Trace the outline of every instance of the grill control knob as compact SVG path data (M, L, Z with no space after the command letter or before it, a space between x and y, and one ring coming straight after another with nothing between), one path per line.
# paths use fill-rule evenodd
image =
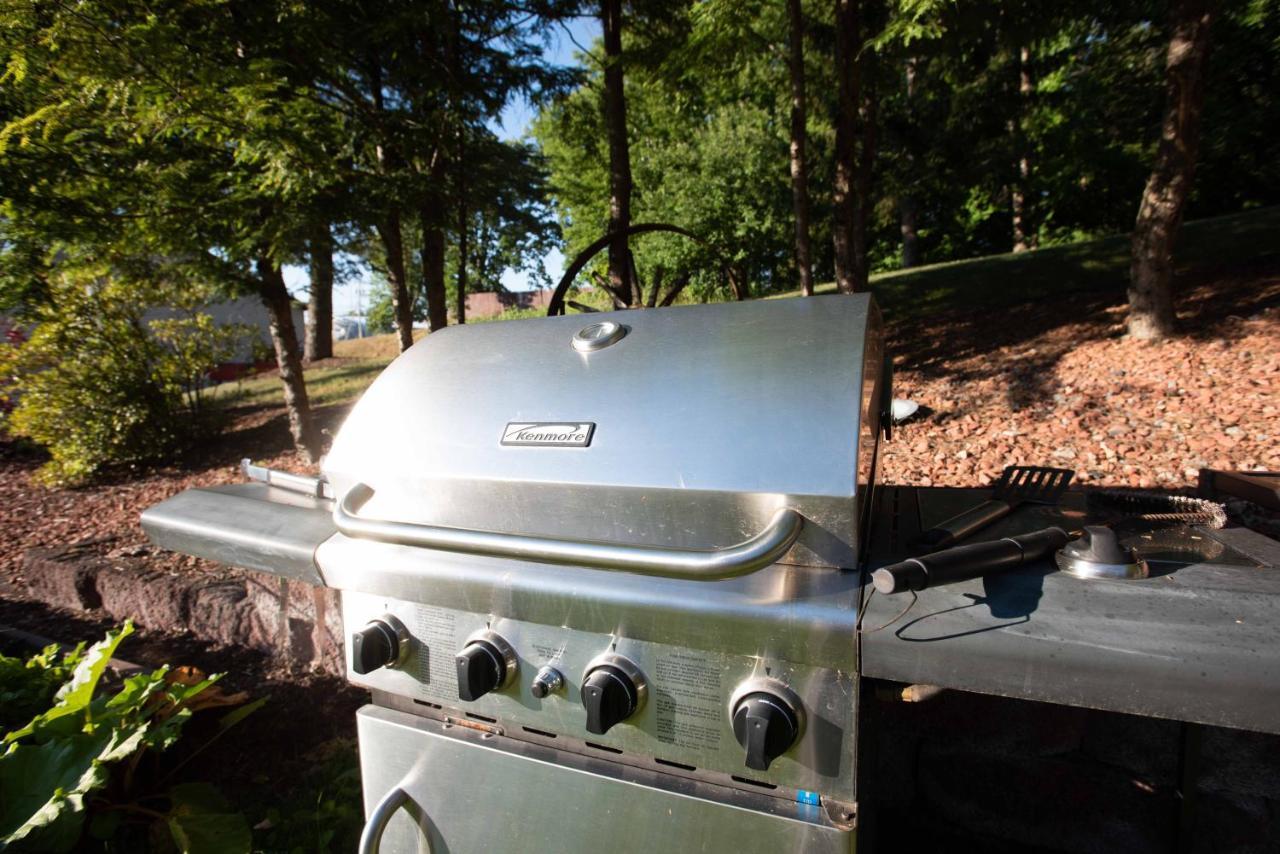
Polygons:
M631 661L621 656L610 654L596 659L587 669L580 692L583 705L587 712L586 730L592 734L602 735L615 725L627 719L639 709L643 701L646 688L643 675Z
M514 651L501 637L491 632L484 632L471 638L455 658L459 699L466 701L473 701L498 688L507 686L514 679L517 661Z
M402 655L408 648L408 634L402 624L395 618L388 614L374 620L351 636L352 670L357 674L364 675L385 666L394 667L400 662Z
M800 720L795 708L786 700L776 694L760 691L743 695L735 704L732 716L732 726L736 739L746 750L746 766L751 769L761 771L767 770L772 760L781 755L793 745L799 736Z

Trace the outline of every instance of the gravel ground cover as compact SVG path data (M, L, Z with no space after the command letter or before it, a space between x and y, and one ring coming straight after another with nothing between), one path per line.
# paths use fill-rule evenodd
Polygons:
M1006 464L1053 464L1075 469L1079 484L1179 488L1194 486L1197 467L1280 469L1280 263L1274 260L1249 267L1202 272L1180 285L1179 320L1188 335L1156 345L1132 341L1123 336L1124 310L1122 294L1078 294L997 311L951 311L889 324L897 394L923 404L917 419L899 428L885 452L883 474L886 482L925 485L981 485L995 478ZM119 474L105 483L78 489L45 490L30 481L40 457L17 443L0 438L0 583L18 581L25 549L86 541L94 551L140 554L156 569L179 571L199 564L196 558L150 552L136 520L142 509L186 488L239 480L238 460L246 456L269 466L298 471L307 470L290 448L283 409L268 402L234 409L228 430L180 464ZM336 429L350 402L318 410L326 430Z

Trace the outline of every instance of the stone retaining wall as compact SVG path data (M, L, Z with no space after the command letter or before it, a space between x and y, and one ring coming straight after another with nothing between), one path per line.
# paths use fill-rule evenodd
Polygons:
M149 570L144 561L126 557L104 558L73 547L28 550L23 560L27 594L49 604L77 610L101 609L116 620L132 619L139 625L150 629L186 631L199 639L254 648L287 663L344 675L340 598L338 591L290 581L270 575L235 569L165 573Z

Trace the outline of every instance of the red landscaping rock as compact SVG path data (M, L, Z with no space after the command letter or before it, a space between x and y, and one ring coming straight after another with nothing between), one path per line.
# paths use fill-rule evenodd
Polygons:
M49 604L80 610L99 609L118 623L130 618L145 628L185 632L198 639L256 649L283 662L341 675L344 671L339 593L265 574L222 568L214 571L156 572L146 562L135 558L106 559L73 547L60 550L32 550L24 563L25 594Z
M101 570L95 580L101 608L116 619L133 618L140 624L150 628L170 630L187 628L188 589L192 586L190 578L179 575L155 572L107 563Z
M28 583L27 590L34 597L49 604L74 610L87 610L100 607L101 601L96 585L97 574L106 566L106 561L91 555L87 556L74 550L62 549L37 549L27 553L26 562Z

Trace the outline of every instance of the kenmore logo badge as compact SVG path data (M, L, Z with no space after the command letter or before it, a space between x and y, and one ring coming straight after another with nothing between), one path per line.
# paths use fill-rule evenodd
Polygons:
M516 446L585 447L590 445L595 427L593 422L512 422L507 424L501 441L501 445Z

